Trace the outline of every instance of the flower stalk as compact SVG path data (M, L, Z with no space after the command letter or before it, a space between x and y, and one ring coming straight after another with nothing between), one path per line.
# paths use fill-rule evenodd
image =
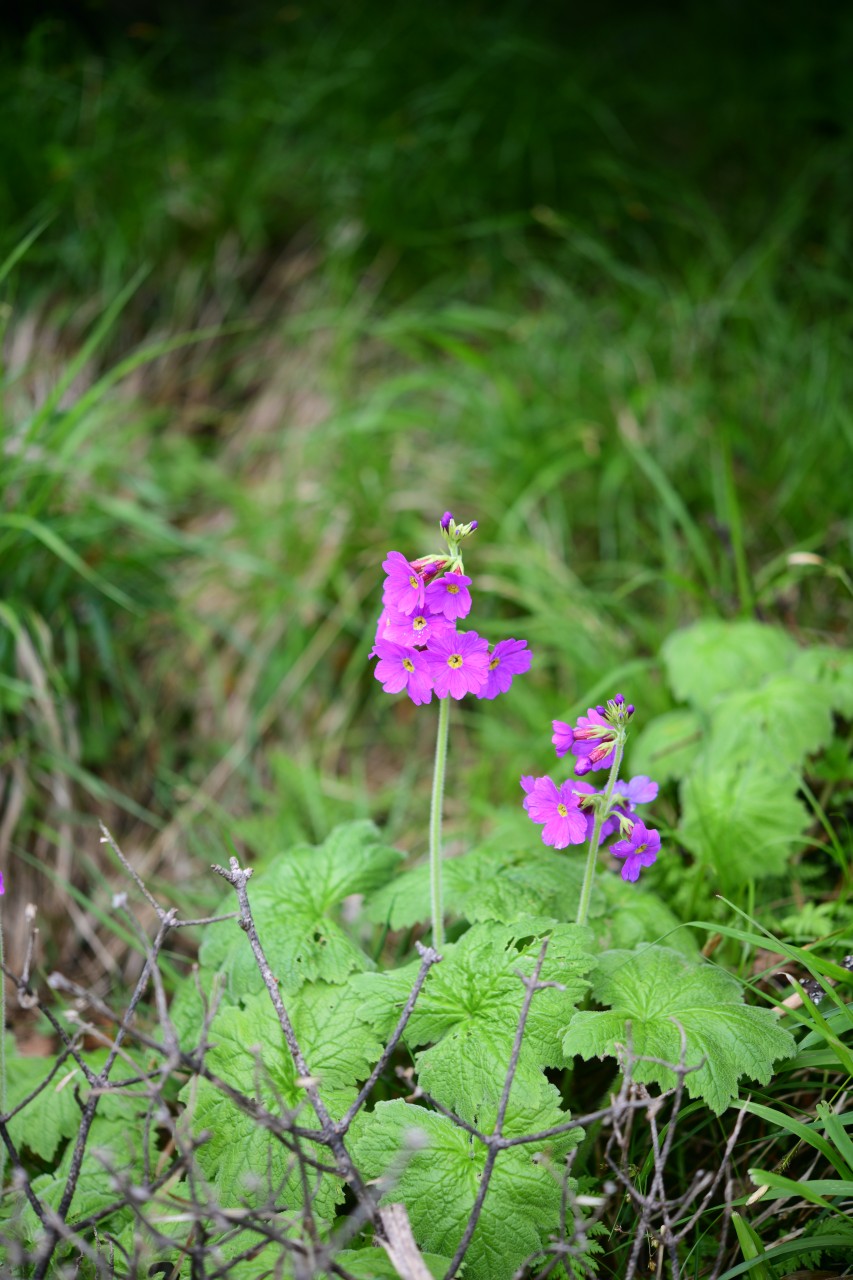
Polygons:
M596 807L593 829L590 838L583 880L576 919L577 925L585 925L587 921L595 875L602 828L605 821L609 814L623 756L626 737L625 729L620 727L613 745L613 760L601 802Z
M431 802L429 850L430 860L430 880L432 927L432 947L439 951L444 943L443 920L442 848L441 842L443 797L446 771L448 741L450 697L439 698L439 711Z

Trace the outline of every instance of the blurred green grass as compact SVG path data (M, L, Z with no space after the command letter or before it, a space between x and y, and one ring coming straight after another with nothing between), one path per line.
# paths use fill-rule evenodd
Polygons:
M71 855L105 813L131 843L149 845L149 870L191 884L201 856L219 855L232 812L255 802L272 776L269 749L284 749L273 774L289 835L319 838L340 818L372 812L406 845L421 846L431 744L414 709L384 698L367 670L382 556L392 545L412 554L432 549L430 527L444 509L481 520L468 566L481 588L474 625L493 636L526 635L538 655L533 673L498 705L459 709L449 830L462 844L473 839L468 803L483 830L515 795L518 773L546 765L550 720L623 686L650 713L667 705L654 659L666 632L700 613L751 614L784 622L801 638L841 638L851 610L839 572L850 562L851 346L851 17L843 8L686 5L679 13L617 5L592 13L555 6L255 6L236 25L217 19L195 34L158 14L145 30L111 28L97 41L52 18L0 53L0 242L16 258L3 282L4 346L0 678L7 846L95 889L93 871Z

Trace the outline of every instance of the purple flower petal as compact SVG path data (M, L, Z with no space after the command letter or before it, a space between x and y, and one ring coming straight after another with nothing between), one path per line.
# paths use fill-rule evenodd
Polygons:
M555 747L557 757L561 758L571 749L574 737L573 730L571 726L565 722L558 720L553 720L552 724L554 731L551 741Z
M626 785L619 781L616 786L616 790L625 796L627 801L632 807L638 804L648 803L656 799L660 786L645 775L634 776Z

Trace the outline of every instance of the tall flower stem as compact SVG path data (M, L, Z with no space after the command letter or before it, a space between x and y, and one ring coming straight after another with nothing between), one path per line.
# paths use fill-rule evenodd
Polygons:
M439 698L439 711L430 817L430 878L432 921L432 945L438 951L443 945L443 906L441 837L443 796L446 770L449 722L450 697Z
M602 801L596 810L596 815L591 836L576 919L577 925L586 925L593 887L603 823L608 815L615 786L618 778L625 746L625 732L620 730L617 735L614 750L614 757Z

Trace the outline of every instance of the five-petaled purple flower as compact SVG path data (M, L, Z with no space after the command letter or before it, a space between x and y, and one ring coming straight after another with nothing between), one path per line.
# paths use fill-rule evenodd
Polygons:
M374 671L375 677L382 682L385 692L397 693L405 689L414 703L419 705L431 702L433 685L430 666L427 655L422 651L386 640L377 640L373 651L380 659Z
M425 593L425 602L434 614L442 614L449 621L465 618L470 611L472 602L468 589L472 579L460 573L448 572L428 584Z
M387 575L383 593L383 602L386 608L394 608L404 614L409 615L423 606L425 589L423 579L416 566L410 563L400 552L391 551L382 566Z
M475 632L454 632L438 636L429 642L427 654L436 694L440 698L450 696L458 700L468 693L476 693L482 689L488 679L488 642Z
M481 698L492 699L509 690L514 676L529 671L533 656L527 648L527 642L513 639L497 642L491 652L488 665L488 678L485 687L476 694Z
M633 825L629 838L618 841L611 845L609 851L617 857L625 859L621 872L622 880L635 882L639 877L641 868L650 866L656 861L661 842L659 832L654 829L647 829L643 821L637 820Z
M542 839L544 843L558 849L566 848L570 844L580 844L586 839L587 829L586 818L579 808L580 796L572 790L572 780L568 780L558 787L552 779L546 776L538 778L522 777L522 786L527 793L524 805L532 821L538 824L543 824Z
M388 619L383 638L408 647L425 646L431 639L452 629L452 625L442 616L429 613L426 608L417 610L411 615L400 614L395 610L387 611Z

